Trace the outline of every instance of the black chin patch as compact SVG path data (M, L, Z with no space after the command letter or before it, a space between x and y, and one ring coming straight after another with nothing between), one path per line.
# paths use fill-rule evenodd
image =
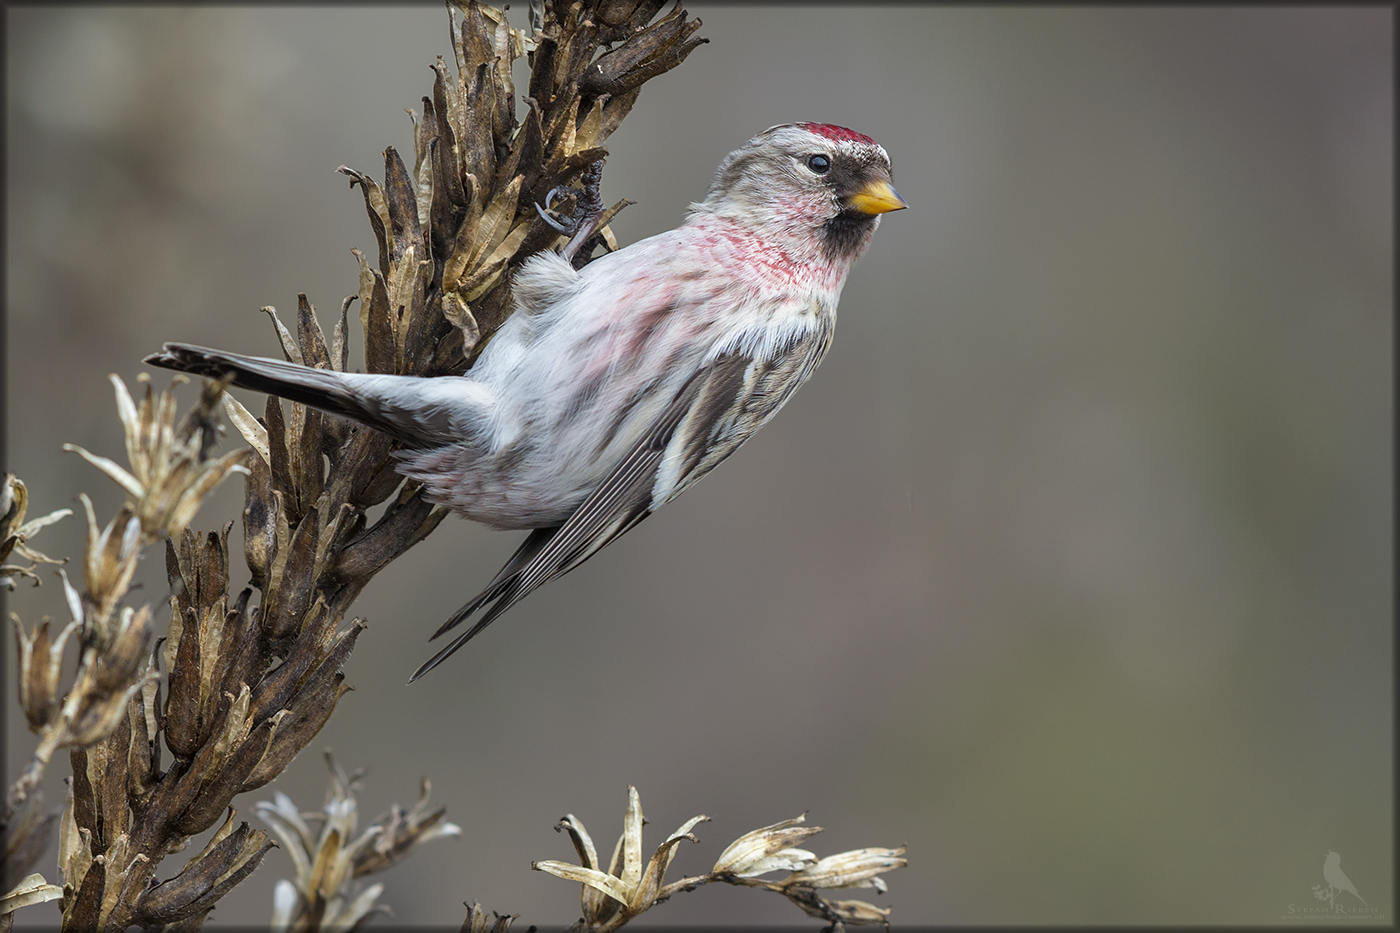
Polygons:
M869 214L853 209L844 209L825 223L822 230L822 239L823 249L829 259L835 260L851 258L860 252L868 240L877 220L878 215Z

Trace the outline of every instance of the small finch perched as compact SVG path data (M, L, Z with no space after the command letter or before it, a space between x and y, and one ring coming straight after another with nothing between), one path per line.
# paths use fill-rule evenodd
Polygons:
M443 624L434 639L490 605L473 625L420 667L409 682L425 674L533 589L570 571L703 477L765 424L808 378L831 345L839 296L848 271L869 243L883 213L907 207L891 184L891 163L884 149L867 136L827 123L776 125L723 159L703 201L692 204L684 225L600 257L576 270L566 253L545 252L525 261L512 281L514 310L464 376L429 377L344 373L170 343L147 363L212 377L232 375L234 384L297 401L387 431L406 445L396 453L399 473L422 483L431 500L496 528L533 530L486 589Z

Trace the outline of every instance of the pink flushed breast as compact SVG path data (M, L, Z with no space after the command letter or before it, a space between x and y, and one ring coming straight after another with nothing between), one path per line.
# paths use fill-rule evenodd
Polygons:
M647 356L669 356L686 337L683 319L687 310L702 304L695 288L687 286L683 278L665 275L654 275L655 262L641 262L633 267L631 276L588 322L588 331L579 344L583 351L571 377L580 385L600 384L604 380L620 380L619 385L630 389L634 371L643 364Z
M786 291L794 287L813 290L832 290L839 285L847 269L839 264L834 265L815 252L808 255L760 237L736 224L710 216L693 219L690 225L703 251L710 252L723 267L733 272L736 280L748 280L761 289Z

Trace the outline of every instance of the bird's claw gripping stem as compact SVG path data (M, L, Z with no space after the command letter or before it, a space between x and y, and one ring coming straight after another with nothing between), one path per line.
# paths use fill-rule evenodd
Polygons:
M582 189L576 189L566 185L555 186L546 196L545 205L535 204L536 211L547 224L570 239L560 252L563 257L578 266L583 263L574 263L576 254L597 235L603 207L599 189L604 161L600 159L592 163L581 177ZM576 199L571 218L560 218L549 210L557 197L563 198L571 195ZM591 247L581 254L586 257L591 251Z
M565 185L560 185L552 189L546 196L544 204L536 203L535 208L539 216L552 228L565 235L572 235L575 231L575 225L571 218L561 218L554 214L552 210L555 200L575 190Z

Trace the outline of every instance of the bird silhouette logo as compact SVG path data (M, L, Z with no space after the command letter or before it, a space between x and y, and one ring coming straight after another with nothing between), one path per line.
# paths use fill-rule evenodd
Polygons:
M1348 877L1341 869L1341 856L1336 852L1330 851L1325 854L1323 875L1327 884L1314 886L1313 891L1317 898L1328 902L1329 906L1336 908L1335 899L1341 892L1348 892L1367 906Z

